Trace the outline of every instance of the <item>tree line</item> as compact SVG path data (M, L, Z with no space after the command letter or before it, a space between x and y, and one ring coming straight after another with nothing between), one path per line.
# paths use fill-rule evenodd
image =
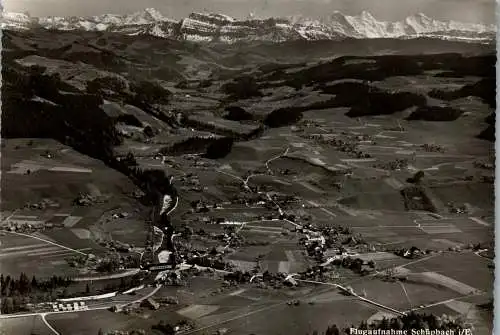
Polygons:
M58 276L53 276L47 279L42 280L38 279L34 276L30 279L25 273L21 273L19 277L17 278L7 275L0 274L0 286L1 308L2 313L6 314L18 312L25 310L25 305L31 301L32 295L44 294L49 293L50 295L57 289L62 288L66 288L73 282L70 278Z
M43 291L45 292L57 289L63 287L68 287L72 283L72 279L68 277L56 276L55 275L47 279L41 280L37 279L34 275L30 280L25 273L21 273L18 279L7 275L0 274L0 297L9 297L18 294L24 296L36 291Z

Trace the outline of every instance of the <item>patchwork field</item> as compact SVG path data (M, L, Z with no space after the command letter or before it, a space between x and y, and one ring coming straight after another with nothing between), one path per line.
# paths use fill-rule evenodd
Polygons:
M8 275L19 276L20 273L24 273L30 277L34 275L41 277L49 277L53 275L70 276L76 273L76 269L71 269L65 259L72 256L78 255L78 251L85 252L89 249L77 250L76 248L75 251L66 249L45 238L39 239L24 235L19 235L12 233L4 233L0 238L0 268L1 272L4 276Z
M34 139L30 140L9 140L3 142L3 151L2 168L4 172L2 179L3 190L2 199L3 224L23 228L57 227L43 234L53 241L75 249L82 249L98 253L103 250L94 242L110 231L117 235L111 237L129 243L143 244L145 240L143 209L132 195L138 189L127 177L106 167L102 162L80 154L68 147L48 139ZM113 212L136 214L137 219L123 222L119 220L109 222L105 221ZM12 170L13 167L19 167L18 162L24 162L25 171ZM89 203L76 204L77 199L89 199ZM78 167L70 169L62 168L71 164ZM115 227L105 227L111 224Z

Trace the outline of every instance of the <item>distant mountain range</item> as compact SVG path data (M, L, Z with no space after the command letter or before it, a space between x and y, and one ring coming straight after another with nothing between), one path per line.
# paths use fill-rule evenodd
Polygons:
M4 12L2 16L2 29L24 30L38 28L72 31L74 30L115 32L130 35L150 35L160 37L199 42L216 42L233 43L241 41L256 41L283 42L293 40L339 40L347 38L363 39L368 38L410 38L425 37L474 42L492 42L496 36L496 26L452 21L439 21L420 13L396 22L379 21L366 11L357 16L348 16L336 11L325 19L318 20L299 17L239 20L222 14L193 13L186 18L179 20L168 19L155 9L150 8L129 15L119 15L107 14L90 17L31 17L25 14Z

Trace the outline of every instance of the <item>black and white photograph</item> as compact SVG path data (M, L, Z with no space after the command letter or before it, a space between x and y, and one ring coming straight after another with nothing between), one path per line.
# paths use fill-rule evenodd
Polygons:
M2 0L1 8L0 335L491 335L500 331L494 324L495 233L496 13L496 0Z

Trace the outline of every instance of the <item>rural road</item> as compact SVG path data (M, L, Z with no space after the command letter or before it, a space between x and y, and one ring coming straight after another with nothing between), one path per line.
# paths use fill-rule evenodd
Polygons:
M89 255L79 250L73 249L57 243L29 234L20 233L8 231L4 231L7 233L15 235L20 236L31 238L50 244L54 245L61 248L86 256L88 256Z
M288 154L290 147L287 147L283 153L274 157L273 157L265 162L265 165L268 171L272 174L272 170L270 169L269 164L273 161L286 156Z
M272 170L270 169L269 164L273 161L285 156L288 154L290 147L286 148L284 152L278 155L271 158L265 162L265 165L269 173L270 174L260 173L254 174L250 174L245 180L241 177L235 175L228 172L217 169L216 171L223 174L227 175L242 182L245 189L250 190L248 183L251 178L258 176L263 176L270 175L272 174Z
M472 294L463 296L459 296L455 298L448 299L425 305L421 307L415 308L405 311L406 313L413 312L425 309L436 306L442 305L451 302L469 298L472 297L484 295L486 293L476 293Z
M74 313L108 309L113 306L116 305L116 301L111 301L109 302L101 303L97 306L93 307L89 306L87 310L70 310L66 311L36 312L25 313L7 314L0 314L0 320L3 319L19 318L33 316L37 316L57 314ZM122 305L122 307L132 304L140 302L152 296L158 292L161 288L161 286L157 286L154 290L143 296L133 301L127 302Z
M229 322L248 317L248 316L269 310L284 304L283 302L281 302L271 305L242 314L222 321L223 322L217 322L200 328L184 332L179 333L183 335L184 335L197 333Z
M20 318L34 316L40 316L44 314L44 315L72 313L83 312L95 310L102 310L110 308L113 304L110 303L109 305L105 306L88 308L87 310L77 310L52 312L38 312L24 313L8 314L4 314L0 315L0 320L3 319Z
M89 277L77 277L72 280L76 282L83 281L95 281L113 279L121 278L129 276L132 276L142 271L138 268L134 269L128 269L127 271L120 273L113 274L101 276Z
M135 300L124 304L119 306L119 308L124 308L124 307L138 303L151 297L157 293L162 287L163 286L159 285L151 292Z
M400 315L406 315L406 313L395 309L377 302L370 299L365 298L359 295L352 290L350 290L347 288L343 286L336 284L316 281L295 279L296 281L316 284L332 286L337 288L343 291L347 292L360 300L368 303L375 306Z
M3 219L1 223L2 223L2 225L13 217L19 210L17 209L15 210L11 213L12 214L8 216L4 219Z
M0 315L0 320L3 319L19 318L35 316L40 316L43 322L53 333L57 335L61 335L46 319L46 315L58 314L77 313L81 313L90 311L103 310L107 310L113 306L117 306L117 301L110 301L112 302L97 305L89 308L85 310L73 310L53 312L30 313L8 314ZM127 302L117 307L122 308L130 305L138 303L149 298L155 294L163 287L159 285L149 293L133 301Z
M180 263L179 266L178 270L180 271L189 270L187 269L195 268L199 270L206 270L210 269L216 272L226 274L230 274L234 272L230 271L217 269L211 267L207 267L195 265L193 265L185 263Z
M41 318L43 322L54 334L59 335L61 334L56 330L56 329L52 327L48 321L46 319L46 313L42 313L41 316Z
M212 324L195 329L179 333L181 335L185 335L198 333L224 324L244 318L248 317L252 315L268 311L275 308L285 305L287 301L282 301L277 303L259 308L249 312L245 313L239 315L228 319L213 323ZM309 292L296 298L300 299L306 299L309 297L313 297L331 291L332 285L326 285L331 287L321 292Z

